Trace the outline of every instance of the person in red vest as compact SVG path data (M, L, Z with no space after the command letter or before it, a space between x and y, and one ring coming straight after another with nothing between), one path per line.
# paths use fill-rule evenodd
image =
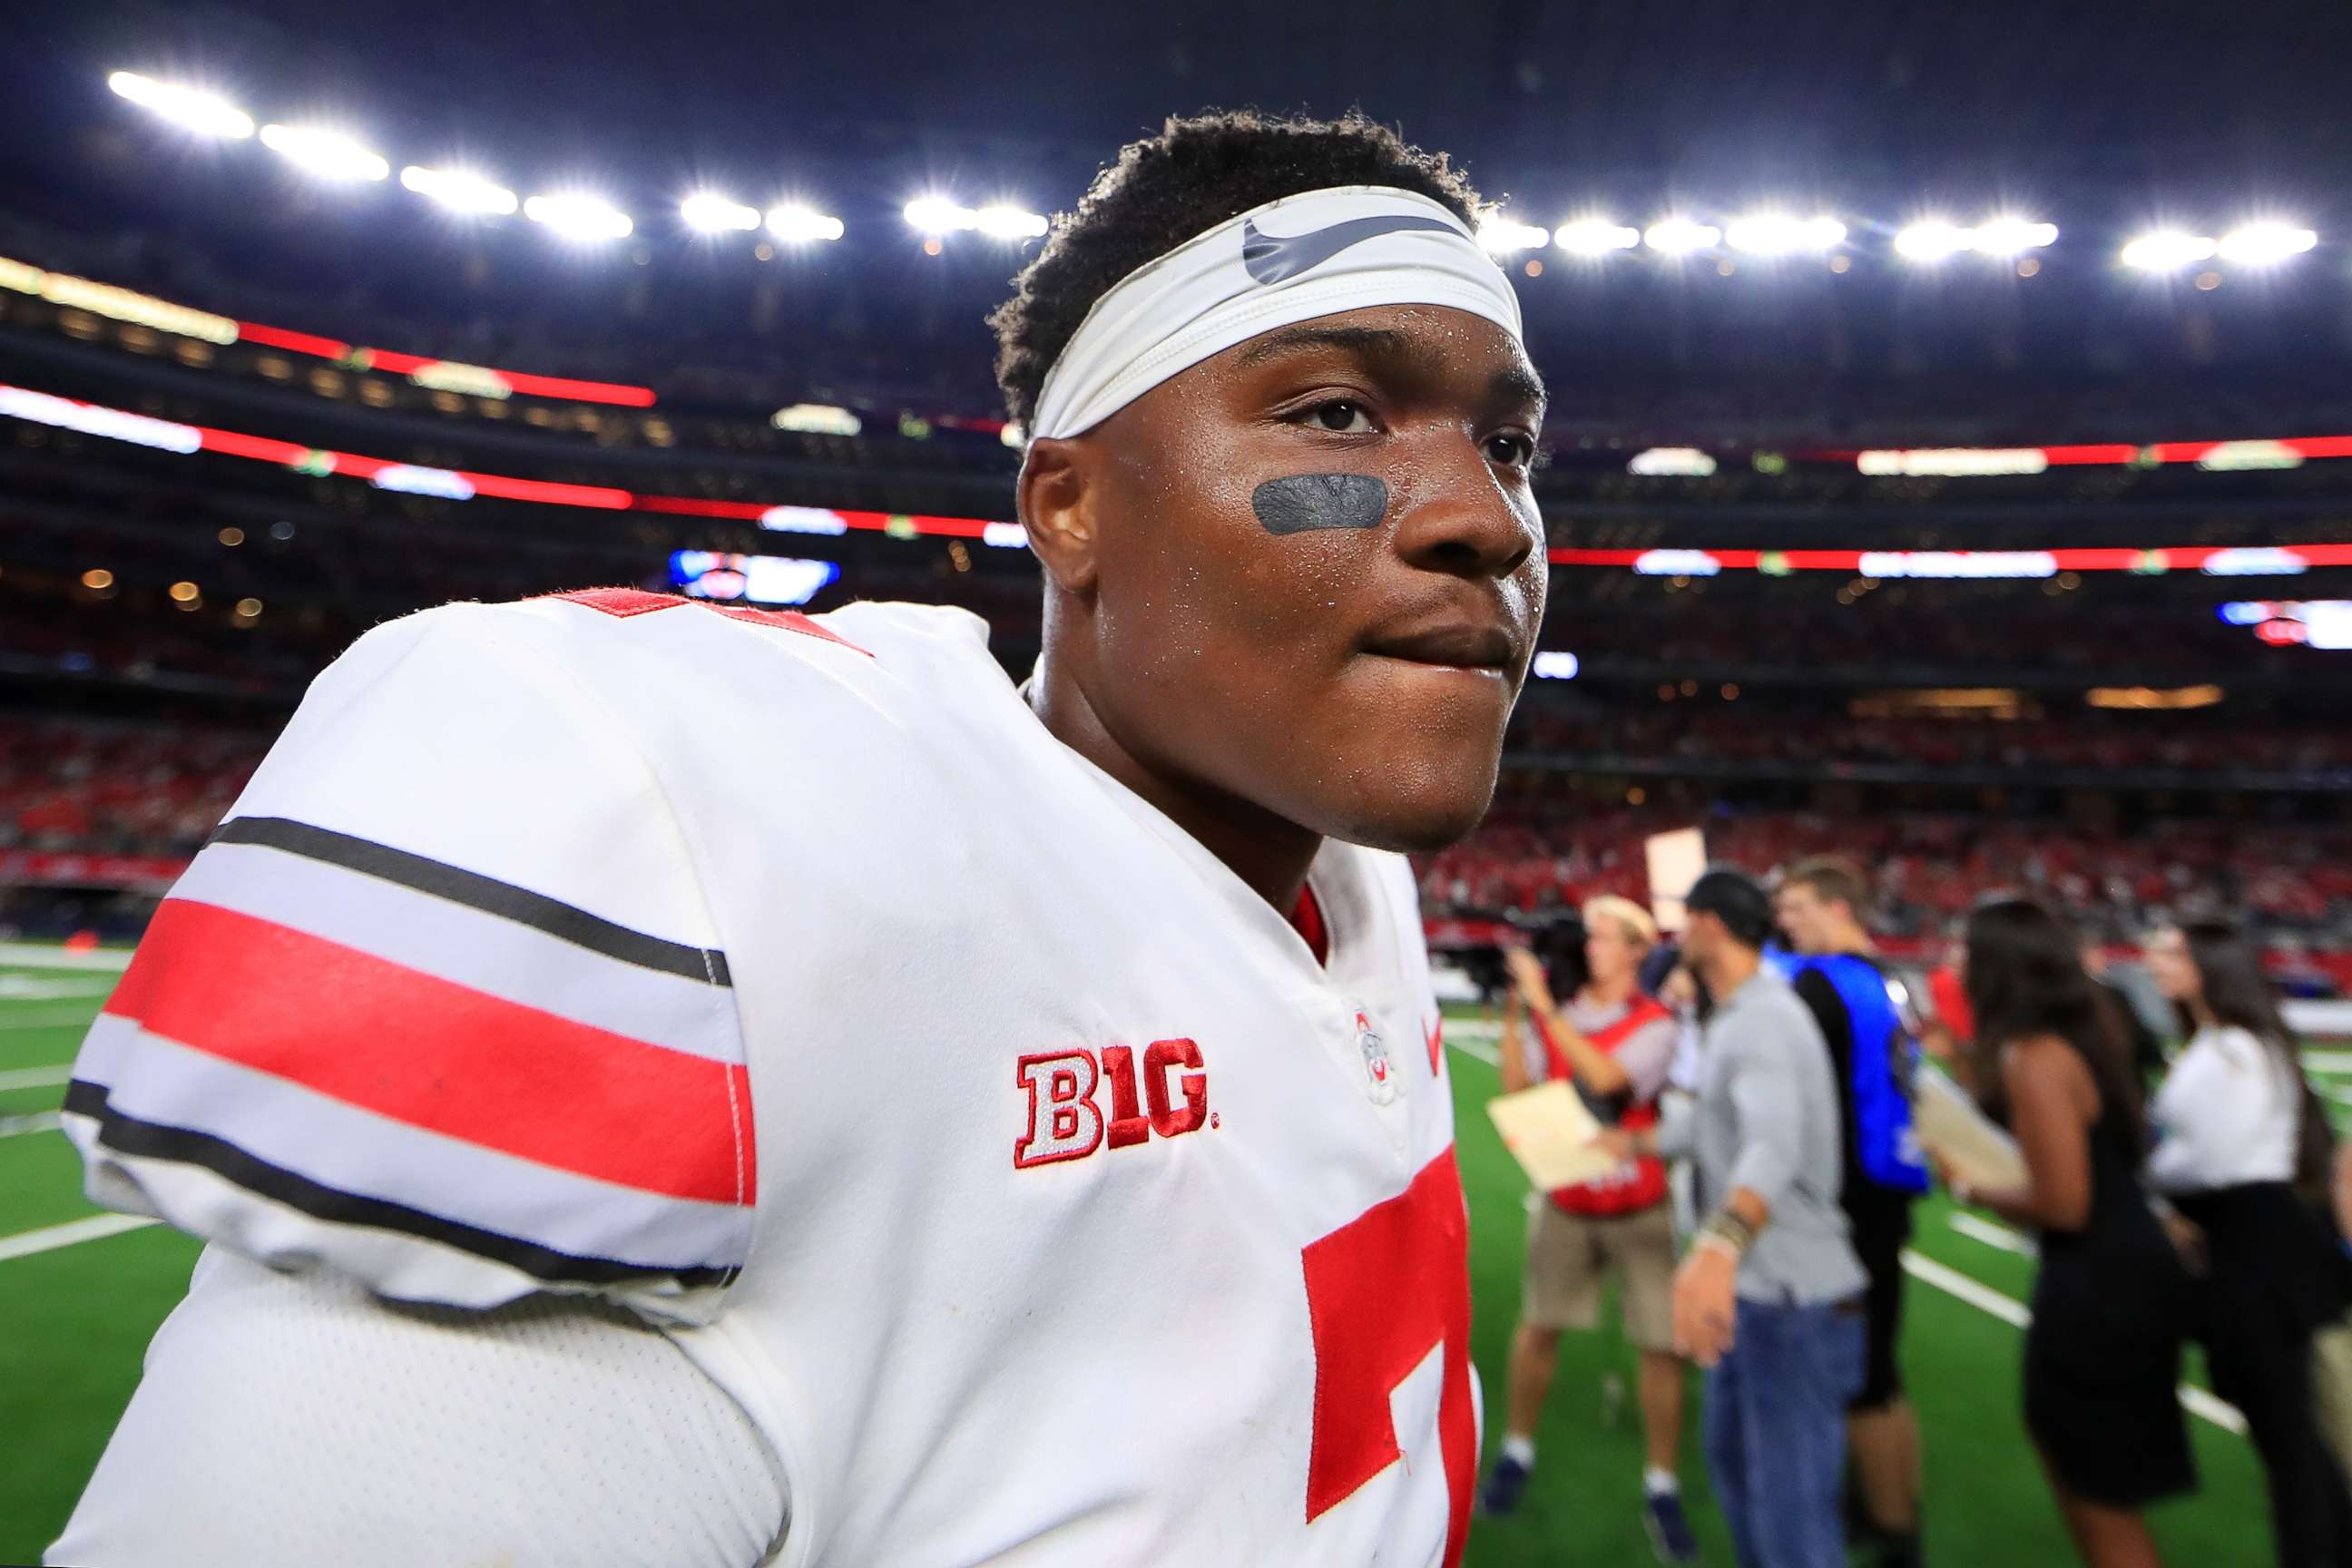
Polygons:
M1552 1379L1562 1332L1598 1329L1602 1279L1617 1278L1623 1334L1641 1354L1639 1386L1645 1436L1644 1523L1661 1562L1695 1562L1696 1547L1681 1507L1677 1474L1684 1397L1684 1364L1674 1350L1672 1296L1675 1246L1664 1164L1649 1156L1627 1162L1608 1177L1531 1197L1521 1312L1511 1350L1507 1423L1498 1460L1481 1496L1486 1511L1503 1514L1514 1508L1534 1466L1536 1423ZM1602 1121L1634 1131L1654 1125L1676 1042L1674 1016L1638 986L1641 965L1657 938L1649 912L1622 897L1602 896L1583 906L1588 980L1565 1007L1555 1003L1541 962L1523 949L1507 952L1515 993L1534 1029L1523 1037L1507 1006L1500 1062L1506 1092L1555 1077L1571 1082Z

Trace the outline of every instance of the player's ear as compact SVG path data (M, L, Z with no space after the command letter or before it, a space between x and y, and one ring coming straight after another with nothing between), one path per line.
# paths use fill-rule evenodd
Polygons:
M1075 441L1041 438L1029 444L1016 489L1017 512L1032 547L1045 570L1065 591L1082 594L1092 588L1096 574L1096 489L1082 450Z

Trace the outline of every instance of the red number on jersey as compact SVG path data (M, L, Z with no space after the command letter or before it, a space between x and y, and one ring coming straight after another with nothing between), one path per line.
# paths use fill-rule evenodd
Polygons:
M1316 1384L1306 1511L1310 1523L1401 1458L1391 1406L1391 1394L1435 1346L1443 1344L1439 1409L1440 1447L1451 1507L1444 1564L1459 1563L1469 1520L1476 1441L1467 1351L1470 1313L1465 1201L1452 1147L1422 1169L1408 1189L1304 1249L1304 1268L1316 1362Z

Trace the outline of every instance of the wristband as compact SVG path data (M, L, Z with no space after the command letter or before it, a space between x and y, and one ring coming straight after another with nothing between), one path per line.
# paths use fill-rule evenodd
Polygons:
M1741 1258L1741 1251L1735 1243L1722 1234L1710 1229L1702 1229L1695 1237L1692 1247L1694 1252L1715 1252L1730 1258L1737 1267Z
M1728 1208L1717 1210L1698 1228L1696 1245L1713 1247L1727 1253L1736 1260L1742 1257L1755 1240L1757 1230Z

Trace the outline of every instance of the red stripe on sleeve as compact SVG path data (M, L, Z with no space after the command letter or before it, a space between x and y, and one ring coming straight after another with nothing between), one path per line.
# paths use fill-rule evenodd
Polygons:
M165 900L106 1009L177 1044L288 1079L346 1103L423 1129L620 1185L691 1200L751 1205L756 1183L750 1100L744 1069L558 1017L256 917L186 899Z

